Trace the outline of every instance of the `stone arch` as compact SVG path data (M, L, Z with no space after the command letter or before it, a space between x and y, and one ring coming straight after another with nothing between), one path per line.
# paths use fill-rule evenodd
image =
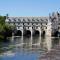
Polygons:
M59 32L57 31L55 31L54 34L54 36L58 37Z
M15 34L15 36L22 36L22 31L18 30L17 30Z
M26 30L24 36L31 36L31 31L30 30Z
M33 36L39 36L40 34L39 30L34 30L34 32Z

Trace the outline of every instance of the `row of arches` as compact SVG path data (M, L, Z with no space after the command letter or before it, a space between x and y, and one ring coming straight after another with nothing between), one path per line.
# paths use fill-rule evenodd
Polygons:
M40 33L38 30L34 30L34 32L32 32L32 35L35 36L39 36L41 33L41 36L45 36L46 32L44 30ZM23 32L23 36L31 36L31 31L30 30L26 30ZM22 36L22 31L21 30L17 30L14 34L14 36ZM58 31L53 32L55 33L51 33L52 35L51 36L59 37L58 36L60 37L60 32Z
M30 30L26 30L23 32L23 36L31 36L31 31ZM34 30L34 34L32 31L32 35L35 36L39 36L40 34L40 32L38 30ZM17 29L16 33L13 34L16 36L22 36L22 31L18 30ZM44 32L40 35L44 35L43 36L45 35L45 31L42 31Z

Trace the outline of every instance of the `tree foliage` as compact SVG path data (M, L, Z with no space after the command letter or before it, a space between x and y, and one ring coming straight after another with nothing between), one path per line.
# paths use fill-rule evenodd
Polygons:
M0 16L0 39L1 37L5 38L11 35L11 34L15 27L5 23L6 17L7 16Z
M0 23L1 25L5 24L5 22L6 16L0 16Z

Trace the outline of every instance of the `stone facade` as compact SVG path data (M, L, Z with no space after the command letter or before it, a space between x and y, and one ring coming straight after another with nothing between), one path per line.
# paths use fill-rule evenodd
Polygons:
M35 30L38 31L39 31L40 35L43 33L44 30L45 34L46 35L51 36L51 34L55 31L59 31L60 33L60 15L57 11L56 13L49 14L49 16L47 17L8 17L7 15L5 22L12 25L15 25L17 30L20 30L22 33L23 36L25 30L29 30L31 33L32 36Z
M53 12L53 13L49 15L49 19L51 22L51 26L52 34L57 31L60 33L60 13L58 12ZM59 35L60 35L60 34L59 33Z

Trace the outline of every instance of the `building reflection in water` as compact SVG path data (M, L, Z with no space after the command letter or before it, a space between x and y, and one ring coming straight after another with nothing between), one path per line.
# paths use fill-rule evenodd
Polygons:
M1 56L5 55L3 56L13 56L17 53L21 53L19 54L23 53L21 54L29 53L27 54L32 54L32 52L35 53L39 54L39 56L43 53L47 53L45 52L49 51L57 45L59 45L60 44L59 40L60 42L60 39L55 37L42 37L38 36L30 37L26 37L20 36L22 37L13 37L9 39L12 40L9 44L8 43L6 47L5 44L2 48L2 51L0 47L0 51L3 55ZM1 55L1 54L0 53L0 55Z
M46 47L48 51L51 50L52 46L52 42L51 37L46 37L45 41L46 45Z
M13 44L15 44L16 47L19 46L22 48L31 49L43 49L50 50L52 47L52 41L51 37L44 37L37 36L33 37L14 37Z
M20 52L20 53L22 52L25 53L25 52L31 52L34 51L34 52L42 52L43 51L43 52L50 51L51 49L54 48L56 45L60 44L59 40L60 41L58 37L57 38L56 37L40 37L40 36L35 36L35 37L23 37L23 36L22 37L15 37L13 38L13 41L11 37L10 40L12 40L10 43L10 44L8 44L8 46L5 46L3 47L5 49L5 51L3 50L5 52L4 54L6 53L8 54L12 52L12 53ZM8 50L6 49L5 48L8 48ZM10 51L12 51L10 52ZM6 52L5 51L6 51ZM8 52L9 52L9 53ZM40 53L39 53L40 54ZM11 55L11 54L10 55Z

